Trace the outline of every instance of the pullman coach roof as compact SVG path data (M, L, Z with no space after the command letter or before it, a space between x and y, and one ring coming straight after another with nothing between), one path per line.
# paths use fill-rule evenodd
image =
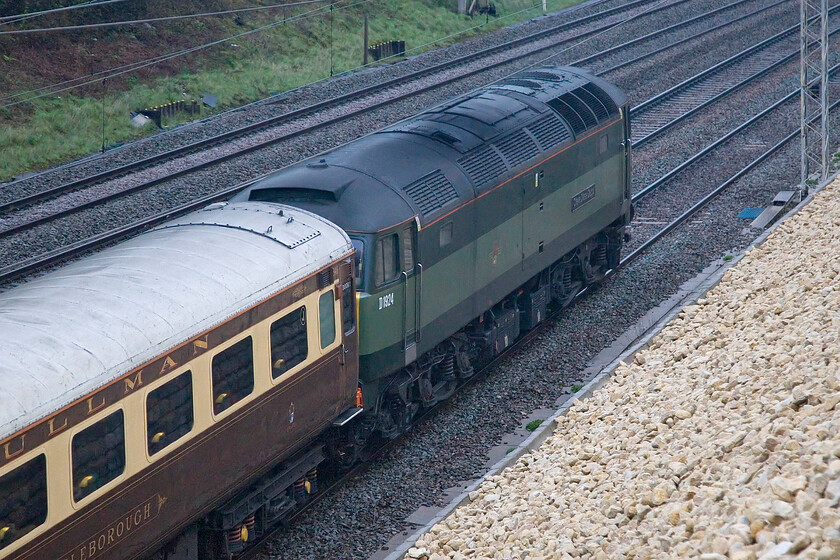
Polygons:
M3 389L0 411L0 440L39 420L330 264L353 250L348 238L337 226L309 212L275 203L220 204L188 215L4 293L0 293L0 385Z

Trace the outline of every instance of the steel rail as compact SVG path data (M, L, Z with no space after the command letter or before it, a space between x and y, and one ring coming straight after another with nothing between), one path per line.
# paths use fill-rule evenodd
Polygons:
M693 24L714 14L721 13L737 4L733 3L705 13L650 33L641 37L634 39L572 62L569 65L582 67L589 63L634 45L658 38L663 34ZM772 4L758 9L728 21L724 24L714 27L691 36L689 39L694 40L705 35L721 30L725 27L778 7L789 3L788 0L780 0ZM598 72L599 76L619 69L665 51L684 42L687 39L680 39L632 59Z
M683 171L696 163L711 152L760 120L782 105L798 97L800 93L799 88L788 94L770 106L763 110L712 143L702 150L638 192L633 195L633 201L637 202L664 184ZM840 64L833 66L829 71L829 75L835 74L840 67Z
M671 232L685 222L726 189L799 135L799 131L794 131L740 170L731 176L636 249L622 259L616 268L608 270L602 280L612 276L620 270L626 267ZM288 519L274 527L241 556L241 560L249 560L256 557L267 542L282 530L298 520L316 505L351 478L362 474L368 467L369 462L365 462L333 481L326 490L320 493ZM507 349L458 387L459 392L465 387L485 377L487 372L515 351L521 348L540 334L562 313L564 308L559 308L552 313L537 327L526 332ZM386 443L374 451L370 459L375 459L404 439L406 432L399 437ZM421 422L430 417L441 407L451 402L447 400L437 404L423 413L412 424ZM578 292L573 299L578 300L591 292L592 285ZM831 105L830 110L840 105L839 101Z
M286 133L272 139L242 149L180 170L171 174L136 185L42 217L1 230L0 237L12 235L113 200L136 193L167 182L262 149L271 145L290 140L364 114L371 110L376 109L469 77L484 72L487 68L478 68L386 100L350 112L340 116L311 125L307 128ZM556 48L553 46L547 46L507 60L498 65L507 64L517 59L532 56L538 50ZM750 0L739 0L726 7L732 7ZM676 44L693 40L691 36ZM734 22L726 22L718 27L724 27ZM717 13L720 8L712 11Z
M766 66L771 55L775 61L773 65L780 64L799 54L799 25L789 28L749 48L674 86L634 108L633 114L637 120L634 124L634 134L641 129L644 135L640 140L646 141L660 128L663 117L670 122L677 117L685 118L685 106L701 104L713 98L727 87L726 79L721 80L720 76L724 71L741 67L752 72L751 79L769 71ZM793 44L782 46L795 49L792 53L779 60L774 48L778 48L782 42L793 37ZM829 10L833 13L840 11L840 6L836 6ZM755 73L756 64L765 70ZM831 35L838 33L836 28ZM639 140L634 140L634 146Z
M380 83L358 89L327 100L318 102L254 123L241 127L158 154L49 189L0 204L0 213L5 213L20 208L104 181L118 177L139 169L182 155L190 153L267 128L348 102L363 96L382 91L392 87L404 85L407 80L416 79L459 65L474 62L476 58L491 55L582 26L598 18L614 15L651 2L656 0L633 0L632 2L580 18L528 36L519 38L435 65L401 77L390 79ZM586 32L564 40L560 44L581 39L614 27L616 23L611 23L598 29ZM678 0L674 3L658 8L651 13L669 8L691 0ZM739 0L735 4L751 0ZM279 101L270 101L266 104L273 104ZM172 179L181 175L171 175Z
M85 252L94 247L98 247L136 234L174 217L202 207L210 203L224 200L246 188L254 182L269 174L266 174L212 194L121 227L55 250L0 269L0 282L10 282L24 275ZM634 196L634 201L640 199L680 171L679 166ZM695 161L713 149L712 145L686 163ZM772 106L776 107L783 102L781 100ZM798 92L792 92L788 97L794 96ZM734 131L729 134L734 135L738 131ZM77 209L70 209L69 214ZM1 237L7 232L0 232ZM752 120L758 120L759 115Z

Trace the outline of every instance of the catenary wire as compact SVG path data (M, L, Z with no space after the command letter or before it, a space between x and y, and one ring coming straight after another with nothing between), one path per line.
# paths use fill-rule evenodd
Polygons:
M235 35L165 55L136 64L127 68L122 66L118 72L112 72L105 76L100 76L94 79L87 79L83 82L48 91L28 98L0 105L0 110L27 102L98 82L142 69L143 68L208 48L225 42L280 26L288 22L308 18L320 13L325 13L330 7L324 6L295 16L291 16L279 21ZM336 9L344 9L371 2L376 0L362 0L354 4L342 6ZM26 95L25 92L14 96Z
M256 7L242 8L237 9L170 16L113 22L107 22L66 26L16 30L0 31L0 35L12 35L42 33L58 31L67 31L133 25L156 22L161 22L232 14L256 11L262 11L274 9L279 9L292 6L305 5L328 2L331 0L301 0L297 2Z
M8 101L32 94L38 94L21 100L13 101L0 105L0 109L6 108L84 86L131 72L206 48L220 43L238 38L249 33L247 32L202 45L105 70L38 88L17 93L0 98L0 102ZM436 39L405 51L411 53L489 25L489 23L482 23ZM326 11L326 6L286 18L283 23L315 16ZM493 23L516 16L539 7L538 3L495 19ZM250 31L250 33L263 31L278 26L280 22L276 22ZM340 7L336 9L346 9L370 2L375 0L363 0L360 2ZM340 75L355 71L367 67L363 65L340 72ZM581 9L582 5L578 4L569 11L576 11ZM330 78L325 78L305 85L315 84ZM402 55L392 55L381 60L385 60ZM602 0L594 4L602 3L607 0ZM295 4L284 4L288 6ZM367 66L374 64L370 62Z
M129 1L130 0L90 0L75 5L52 9L6 16L0 16L0 24L14 23L20 21L49 14L79 9Z

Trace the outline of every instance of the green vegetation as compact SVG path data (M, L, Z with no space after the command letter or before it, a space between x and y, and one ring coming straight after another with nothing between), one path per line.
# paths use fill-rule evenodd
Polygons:
M727 254L723 256L722 260L726 262L733 260L734 256L730 254Z
M530 422L526 425L526 429L528 432L532 432L536 430L543 422L543 420L542 419L538 419Z
M583 387L583 385L579 384L575 384L571 386L571 389L572 393L576 393L580 391Z
M494 18L483 15L472 17L455 14L456 0L423 0L408 3L395 0L379 0L345 9L335 6L331 27L329 9L314 17L285 22L270 30L227 41L197 54L175 59L168 68L158 68L149 74L126 76L6 108L0 102L0 180L99 151L102 146L115 145L155 132L151 124L138 130L129 124L129 112L180 100L200 99L204 92L211 92L220 102L214 110L204 107L202 117L266 97L270 93L288 90L362 66L363 9L369 12L370 43L396 39L405 40L409 54L431 49L542 14L540 4L529 0L495 0L498 15ZM156 24L153 30L133 28L112 32L98 43L85 44L112 47L122 41L147 57L151 47L166 53L209 41L207 18L182 20L172 24ZM237 34L283 20L277 13L269 15L213 19L213 40ZM25 85L14 83L16 92L51 84L55 81L39 82L26 68L37 66L37 61L18 61L15 49L0 42L0 74L31 77ZM125 64L128 59L114 54L99 62L101 69ZM548 0L548 11L555 11L578 3L582 0ZM179 123L174 119L164 120L165 128ZM75 61L84 66L91 63L83 57ZM51 34L49 40L60 40L59 34Z

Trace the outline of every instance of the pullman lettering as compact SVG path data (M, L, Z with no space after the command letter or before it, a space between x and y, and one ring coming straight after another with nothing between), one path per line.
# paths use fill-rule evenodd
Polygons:
M73 549L73 551L62 556L60 560L88 560L106 558L105 552L107 551L158 515L165 500L160 498L156 495L134 508L104 529ZM154 506L157 511L152 511Z

